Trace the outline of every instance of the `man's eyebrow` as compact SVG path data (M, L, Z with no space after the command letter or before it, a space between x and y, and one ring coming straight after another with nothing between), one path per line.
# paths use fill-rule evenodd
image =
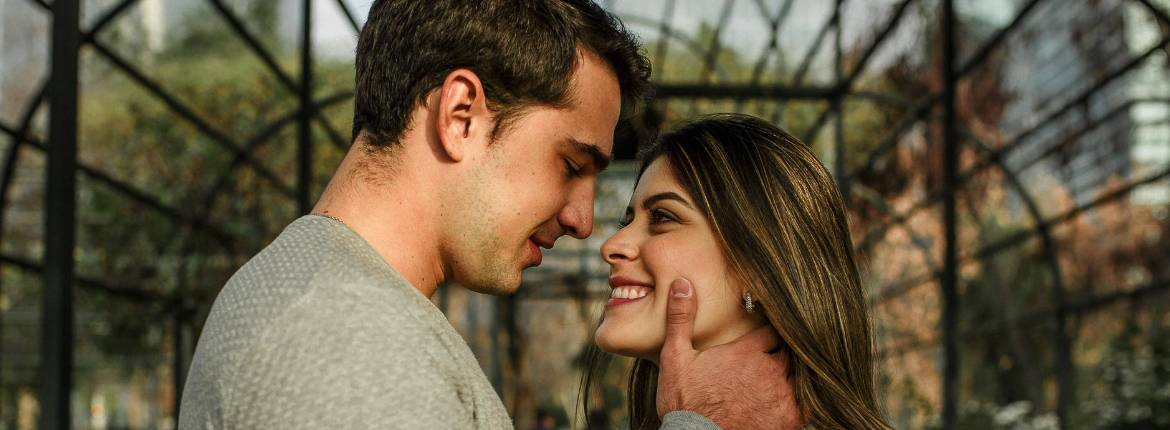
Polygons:
M695 208L680 195L674 192L664 192L652 195L646 198L642 202L643 209L648 210L651 205L663 200L674 200L693 210Z
M597 145L580 141L573 138L565 139L572 151L585 155L591 159L593 165L598 172L605 170L612 161L612 156L605 153Z

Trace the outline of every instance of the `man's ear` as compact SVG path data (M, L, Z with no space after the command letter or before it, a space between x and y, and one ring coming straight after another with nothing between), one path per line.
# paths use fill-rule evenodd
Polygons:
M487 106L486 99L481 82L475 73L466 69L457 69L447 76L440 90L437 108L437 131L442 149L451 160L457 162L462 160L469 149L473 149L475 145L487 146L492 118Z

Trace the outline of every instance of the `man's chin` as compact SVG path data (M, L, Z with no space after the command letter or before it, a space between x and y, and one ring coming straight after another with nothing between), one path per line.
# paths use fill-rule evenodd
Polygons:
M521 283L521 277L517 273L514 277L483 279L469 280L466 282L455 281L467 289L477 293L499 296L509 296L517 292Z

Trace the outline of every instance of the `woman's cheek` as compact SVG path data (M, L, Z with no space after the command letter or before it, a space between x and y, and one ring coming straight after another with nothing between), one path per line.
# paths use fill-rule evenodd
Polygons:
M668 291L673 281L681 277L695 282L692 276L698 268L701 272L701 267L696 267L687 260L690 252L685 243L673 239L669 234L665 234L648 242L644 247L643 254L647 268L654 280L656 287Z

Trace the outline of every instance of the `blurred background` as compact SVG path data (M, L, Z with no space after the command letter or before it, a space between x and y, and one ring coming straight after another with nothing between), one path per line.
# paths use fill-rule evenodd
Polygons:
M620 127L616 154L621 160L598 181L595 234L586 241L561 240L513 297L496 298L445 285L433 299L468 342L520 428L582 428L587 417L623 428L626 360L608 359L600 397L578 406L580 376L608 287L598 246L612 234L632 190L637 143L690 114L735 111L765 117L801 138L819 154L844 192L877 326L881 400L893 425L909 429L1170 429L1170 118L1170 0L602 0L645 41L658 94L645 113ZM370 0L0 0L0 428L174 429L185 372L207 310L230 275L311 205L348 147L352 106L352 56Z

